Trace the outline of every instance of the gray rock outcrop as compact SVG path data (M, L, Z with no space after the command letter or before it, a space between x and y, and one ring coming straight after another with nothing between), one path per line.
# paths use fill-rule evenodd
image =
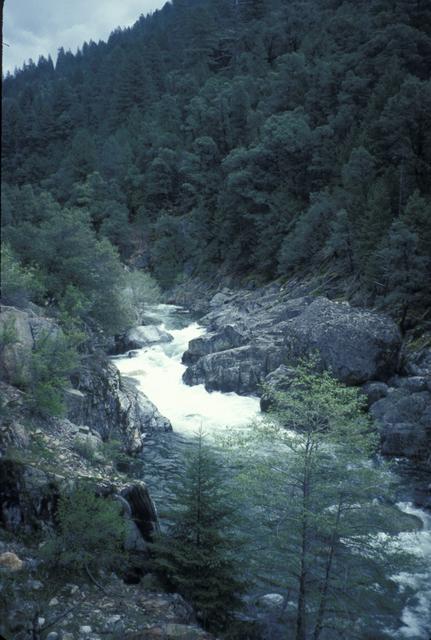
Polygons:
M190 365L184 375L184 381L188 384L204 384L208 390L234 391L241 393L259 393L261 384L267 376L281 365L292 365L302 358L315 355L322 369L331 369L336 377L347 384L358 385L371 380L384 381L394 375L398 368L401 343L400 333L394 322L388 317L368 311L352 308L349 304L332 301L326 298L304 295L293 298L280 287L272 285L260 290L218 293L209 304L210 310L200 321L209 328L210 335L191 341L182 361Z
M102 359L98 361L96 359L81 371L73 380L75 388L66 394L68 406L67 416L73 422L87 425L99 433L105 441L111 438L121 439L128 453L137 453L143 448L146 435L157 431L171 431L172 427L169 421L162 415L151 401L135 387L134 383L127 378L123 378L113 364Z
M388 387L387 394L371 404L370 411L378 426L381 437L382 453L392 456L405 456L424 461L431 461L431 379L427 381L414 378L398 378L391 382L397 386Z
M56 337L61 335L61 330L53 320L36 314L33 310L24 311L8 306L0 306L0 336L1 340L0 355L0 376L2 380L13 385L25 385L30 381L31 373L31 355L34 349L38 347L46 336Z
M196 364L189 367L184 374L183 379L188 384L204 384L208 391L219 390L227 392L236 392L240 394L250 394L257 391L261 382L267 373L281 364L283 357L283 352L269 343L265 344L259 344L247 345L210 354L199 359Z
M363 385L361 390L363 394L367 397L368 408L374 403L382 398L386 397L389 391L389 387L385 383L376 381L370 381Z
M141 326L133 327L122 337L117 342L116 349L117 353L125 352L131 350L145 347L160 343L170 343L173 339L172 335L155 325L143 325Z
M11 532L23 530L30 531L46 526L52 526L56 517L59 496L72 487L79 478L69 469L70 476L64 477L45 469L38 469L34 466L16 461L0 459L0 526ZM109 483L102 484L96 478L93 484L94 490L98 495L109 496L122 500L124 504L123 515L131 524L129 537L127 543L131 551L146 551L147 543L158 528L158 520L154 505L145 483L138 481L119 486Z
M273 403L274 396L274 392L283 391L287 391L295 378L296 374L295 369L282 364L272 372L265 377L263 388L263 392L260 399L260 405L261 411L267 412Z
M348 304L334 302L324 298L318 298L310 304L294 319L282 324L285 345L288 351L288 361L316 353L324 368L331 369L335 376L345 383L355 385L363 383L371 379L386 380L397 370L401 343L400 333L393 320L375 313L351 308Z
M431 374L431 347L426 347L409 354L404 367L406 375L415 377L417 376L430 378Z
M104 440L114 437L123 442L125 450L129 453L137 453L142 449L146 435L155 431L168 431L172 429L169 421L161 415L153 403L128 380L122 378L116 367L102 355L95 353L73 374L71 387L65 391L64 396L68 419L79 425L87 425L99 433ZM26 387L31 380L31 355L47 336L58 337L63 332L53 319L37 314L33 309L19 310L13 307L2 306L0 316L0 334L1 338L0 359L0 381L7 385ZM156 327L141 327L147 330L147 339L158 337L170 341L170 336Z
M391 456L403 456L411 458L418 463L428 465L431 461L431 348L424 348L417 351L405 351L400 375L396 375L389 379L386 384L381 382L371 381L365 384L362 389L368 400L368 406L380 432L382 453Z
M382 453L392 456L406 456L412 459L426 462L431 460L431 348L425 348L408 356L402 356L402 340L397 326L389 317L370 311L351 307L348 303L310 295L310 288L297 282L294 287L289 285L285 288L273 284L259 289L234 291L225 288L206 303L207 313L199 321L208 328L208 334L190 342L182 361L189 366L182 377L187 384L204 384L208 390L233 391L242 394L257 394L261 396L261 410L270 410L273 392L287 390L295 376L294 365L302 358L314 355L321 369L331 369L335 376L346 384L360 386L367 399L368 406L380 432Z
M203 356L218 352L240 347L246 344L248 340L246 332L241 332L236 328L230 325L226 325L219 332L194 339L189 342L188 349L183 355L182 360L184 364L192 364L196 362Z

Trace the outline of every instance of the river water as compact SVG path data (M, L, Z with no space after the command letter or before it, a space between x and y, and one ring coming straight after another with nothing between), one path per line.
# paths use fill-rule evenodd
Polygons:
M159 305L154 309L155 323L159 314L159 326L169 332L175 338L171 343L156 345L150 348L138 350L136 357L130 358L115 359L115 363L123 374L133 378L138 381L140 388L157 407L162 414L170 420L176 433L194 435L202 423L206 432L211 433L229 426L234 427L249 423L259 413L259 400L255 397L240 396L233 393L207 392L203 385L189 387L182 382L182 375L186 368L181 362L182 355L187 348L189 341L204 334L206 330L196 322L190 322L190 318L178 308L171 305Z
M170 499L169 477L182 463L185 448L190 444L201 426L206 434L215 439L228 428L245 426L259 417L259 400L255 397L240 396L234 393L207 392L203 385L187 386L182 382L182 375L186 368L181 362L182 355L187 348L189 341L205 334L206 329L193 320L186 311L173 305L156 305L148 312L146 321L168 331L173 337L173 341L166 344L158 344L135 351L133 357L116 357L114 361L122 375L132 378L163 415L171 421L175 433L157 435L155 439L149 439L144 453L145 479L157 504L162 504ZM412 595L400 616L401 627L391 636L400 640L407 638L411 640L431 640L431 515L409 502L398 502L399 510L416 517L422 522L421 530L399 533L398 540L404 548L414 552L420 560L421 568L419 573L401 573L393 577L401 591L411 591Z

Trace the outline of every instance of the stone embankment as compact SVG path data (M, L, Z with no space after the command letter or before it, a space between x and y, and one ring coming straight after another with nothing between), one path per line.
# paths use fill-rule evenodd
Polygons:
M379 428L383 453L392 456L403 456L427 462L431 455L431 349L423 349L415 353L406 354L399 329L390 317L371 311L350 306L348 302L331 300L312 291L310 286L297 284L284 287L274 284L250 290L233 290L225 288L206 300L197 286L198 309L203 313L200 322L208 328L208 334L190 342L182 360L188 366L183 379L189 385L204 384L206 389L260 395L263 411L269 408L268 391L263 392L264 387L286 390L294 374L294 365L303 357L314 356L322 369L330 369L338 379L346 384L360 387L367 396L369 408ZM193 297L179 289L174 300L194 307Z
M144 446L145 437L155 431L167 431L172 429L168 420L161 415L153 403L128 380L121 377L116 367L102 354L94 353L82 363L72 377L70 387L65 391L66 417L73 423L86 426L97 432L105 440L114 438L122 441L126 453L138 453ZM23 388L31 384L32 355L46 337L56 337L61 335L61 329L53 320L44 316L37 310L22 310L3 306L0 310L0 334L2 338L2 347L0 351L0 380L11 386Z
M65 417L48 417L35 413L31 400L33 356L47 337L61 337L61 330L54 320L46 317L36 306L24 310L2 306L0 317L0 391L1 397L0 432L0 635L21 640L29 637L53 640L99 640L109 636L131 640L164 638L171 639L210 640L214 637L199 628L192 608L177 594L166 594L150 571L148 544L159 525L154 504L140 473L132 474L121 466L133 464L136 459L129 456L141 452L147 438L172 429L170 423L130 380L122 378L112 363L96 351L83 361L72 375L70 387L65 391ZM60 579L53 586L43 572L40 549L56 526L58 498L78 483L103 497L111 496L121 504L121 512L127 523L127 535L124 542L129 557L122 577L105 574L99 578L104 586L82 579L76 585ZM137 333L140 340L170 339L145 330Z
M34 413L30 399L32 367L32 355L46 338L61 336L61 329L52 319L45 317L39 309L18 310L12 307L2 307L0 317L0 334L2 338L0 353L0 390L2 398L2 407L0 431L0 525L10 531L31 530L37 523L53 523L59 493L69 484L82 479L91 479L99 492L118 495L131 505L128 512L137 528L135 539L138 548L144 545L138 539L149 535L156 524L155 512L144 483L137 481L131 484L125 476L118 473L110 461L105 443L114 443L120 453L136 455L143 449L146 438L158 431L172 430L169 421L160 414L155 406L128 379L123 380L115 367L102 355L93 354L85 363L80 365L72 376L70 388L64 390L65 415L61 417L46 417Z

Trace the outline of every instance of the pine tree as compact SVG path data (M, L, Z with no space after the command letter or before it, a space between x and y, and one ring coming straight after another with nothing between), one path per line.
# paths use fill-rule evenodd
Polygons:
M284 239L279 254L279 274L284 274L297 268L306 265L319 263L323 257L320 249L327 240L329 233L329 221L336 215L335 203L327 193L311 194L311 203L307 210L299 216L292 230Z
M381 301L385 307L391 308L391 313L397 318L402 333L408 328L409 316L413 310L426 309L429 296L428 276L431 262L429 255L420 253L418 235L402 220L397 220L392 223L388 234L382 241L372 260L377 281L380 286L379 292Z
M172 521L166 533L162 534L152 545L155 569L173 588L177 589L194 605L197 615L205 626L215 629L223 629L239 604L239 596L244 586L238 579L238 568L234 553L238 546L238 541L232 530L233 509L223 477L223 469L213 450L206 444L201 430L193 451L189 456L182 479L182 486L176 489L176 508L171 515Z
M380 637L380 630L392 622L401 605L395 583L388 577L412 560L388 540L403 527L398 510L389 506L391 477L383 465L373 464L370 459L377 447L376 435L363 410L363 400L357 390L343 386L327 372L319 375L314 372L316 363L312 361L298 365L295 378L287 391L274 393L274 403L266 420L255 424L248 432L243 430L232 440L238 457L239 480L243 486L245 507L251 521L249 531L251 549L259 548L259 556L247 555L256 566L254 571L282 593L289 605L280 616L280 633L269 637L284 637L296 640L322 640L326 638L363 638L368 616L372 619L374 638Z
M194 0L177 0L151 15L140 18L133 27L115 31L107 42L85 44L76 54L60 49L56 65L43 57L4 78L3 177L13 185L28 185L49 191L63 206L94 170L123 193L121 198L104 195L88 203L93 225L119 247L124 257L140 243L146 249L145 263L162 274L163 284L169 286L179 273L206 275L222 265L226 274L269 279L279 275L310 273L315 267L332 270L347 265L366 300L377 284L375 274L370 273L370 260L396 217L402 219L418 237L418 254L428 255L430 241L431 129L429 122L431 110L429 1L423 0L371 0L355 13L354 3L331 0L284 2L277 0L213 0L204 6ZM166 268L150 263L150 252L163 262L167 250L172 252L181 249ZM136 244L121 227L133 224L139 232ZM193 248L183 229L192 230ZM423 318L422 311L408 316ZM348 217L335 216L344 209Z
M120 567L127 557L124 547L124 542L127 531L125 521L121 514L121 508L118 502L110 497L105 498L97 494L94 487L89 483L81 482L69 492L60 496L58 506L58 527L55 534L43 550L43 556L59 570L75 573L85 571L93 581L92 574L100 571Z
M352 235L352 225L347 212L345 209L341 209L336 215L330 226L330 235L325 246L325 255L329 257L335 257L343 273L347 269L349 273L353 274L355 267L354 245Z
M424 254L430 253L431 249L431 201L421 196L417 189L410 197L403 212L402 219L409 227L413 231L418 234L418 247L420 252Z

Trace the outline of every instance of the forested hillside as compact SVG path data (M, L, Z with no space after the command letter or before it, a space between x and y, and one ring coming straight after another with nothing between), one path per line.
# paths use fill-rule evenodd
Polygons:
M101 305L88 302L92 295L111 290L119 263L111 242L122 259L150 269L164 287L188 276L212 277L220 272L243 278L249 275L261 281L323 271L353 281L368 303L390 310L404 330L427 319L431 263L431 7L428 0L240 0L177 0L150 16L140 18L132 28L113 32L107 43L88 43L75 55L60 49L56 63L43 57L4 79L3 178L3 238L8 258L19 277L38 280L31 296L43 296L75 312L82 305L93 306L101 317L107 316Z

